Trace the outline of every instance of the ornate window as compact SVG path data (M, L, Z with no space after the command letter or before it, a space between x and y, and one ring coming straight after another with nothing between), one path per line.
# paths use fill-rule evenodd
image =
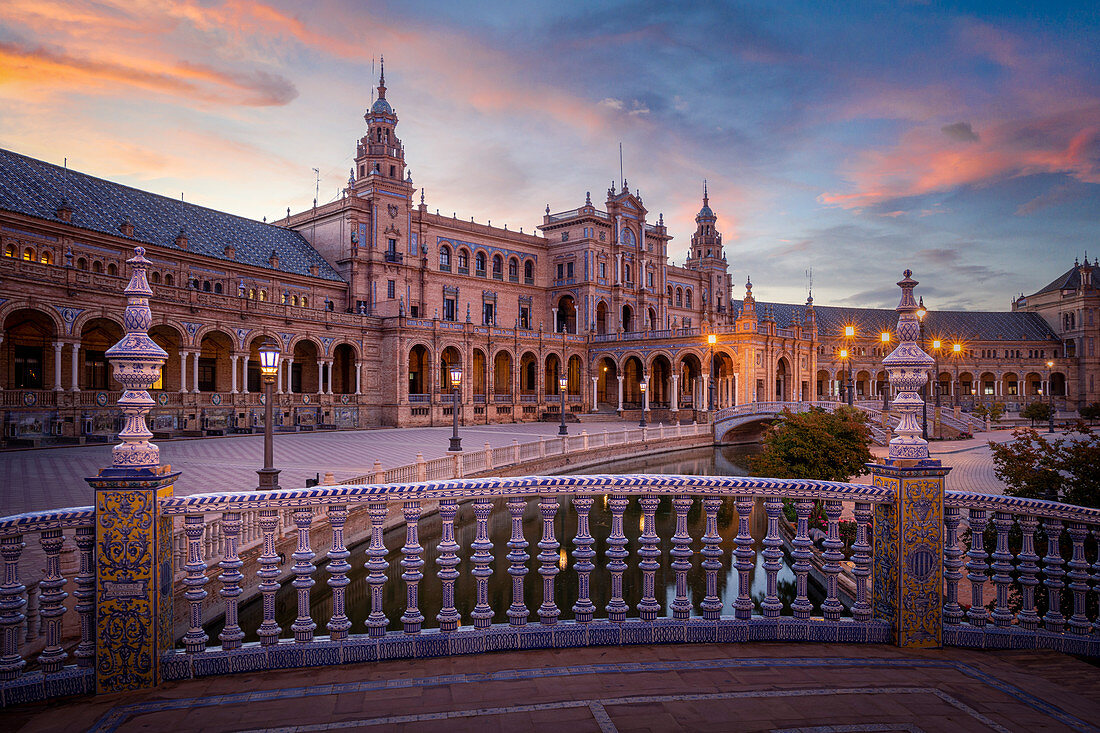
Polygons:
M446 244L440 247L439 259L440 269L444 271L450 271L451 261L451 250Z

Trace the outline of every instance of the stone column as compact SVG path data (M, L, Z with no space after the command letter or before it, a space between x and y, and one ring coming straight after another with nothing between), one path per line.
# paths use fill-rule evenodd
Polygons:
M649 375L646 375L644 381L646 388L643 393L643 411L650 412L650 393L649 389L650 385L650 380Z
M875 616L893 619L897 645L904 647L937 647L942 645L944 480L950 469L929 458L927 442L921 438L920 414L923 402L918 393L934 360L922 351L917 341L920 333L913 290L917 284L907 269L898 285L902 290L897 331L900 346L883 360L896 395L892 407L901 419L889 444L889 455L883 462L870 465L874 486L890 489L895 497L893 502L875 505L872 610Z
M54 391L63 391L62 380L62 367L61 360L64 343L57 340L53 345L55 353L54 358Z
M192 393L199 393L199 360L202 352L193 352L192 375Z
M79 356L80 342L75 342L71 344L71 392L80 392L79 383Z
M288 357L286 361L287 362L286 375L287 386L286 393L289 394L293 394L293 367L294 361L293 357Z
M671 412L675 413L678 412L679 407L678 403L679 383L679 374L671 374L671 399L670 406Z
M249 356L244 354L242 361L243 361L242 368L243 375L240 394L249 394L248 385L248 372Z
M327 363L326 373L327 375L327 395L333 395L333 376L332 372L333 370L334 360L328 360Z
M623 400L624 394L623 385L624 375L617 375L618 387L618 411L621 413L623 409Z
M590 377L592 386L591 397L591 411L595 413L598 409L598 376Z
M187 366L188 352L181 350L179 354L180 358L180 388L179 390L180 394L184 394L188 391L186 386L187 378Z
M279 358L278 369L276 379L276 394L283 394L283 385L284 381L283 377L284 373L284 367L285 359Z
M701 403L703 410L709 410L711 406L709 402L709 395L708 386L709 376L705 374L700 377L701 381L701 388L702 392L700 405Z
M170 625L161 624L163 609L171 607L172 518L160 515L159 504L172 496L172 486L178 474L159 464L159 448L147 441L152 437L144 418L155 402L146 391L158 380L167 354L147 336L152 318L147 299L152 295L145 277L144 249L139 246L130 262L134 270L126 291L128 298L124 337L105 353L114 368L114 377L125 390L118 403L127 421L119 436L123 443L114 446L112 467L101 469L97 476L86 479L95 492L95 544L106 551L113 561L95 563L95 692L102 694L152 688L160 682L160 656L172 643ZM207 641L201 630L200 603L192 604L191 626Z
M622 253L620 252L615 255L616 259L615 270L615 285L619 285L622 284Z
M237 394L238 392L237 386L238 368L238 354L230 354L231 366L231 394Z
M324 366L325 362L321 360L317 360L318 376L318 383L317 394L320 395L324 394Z
M355 365L356 383L355 392L356 396L361 394L361 378L362 374L361 370L362 366L362 362L357 360Z
M558 307L552 307L552 317L553 331L558 332Z

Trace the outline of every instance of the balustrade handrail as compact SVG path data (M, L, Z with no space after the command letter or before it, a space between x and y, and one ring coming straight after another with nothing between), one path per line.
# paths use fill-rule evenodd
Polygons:
M28 512L0 518L0 537L52 529L64 529L88 526L94 523L95 508L91 506L84 506Z
M297 507L324 504L348 505L358 503L478 498L519 497L533 498L563 494L677 495L794 498L881 503L893 500L893 492L887 488L833 481L685 475L622 474L618 475L544 476L496 478L487 486L484 479L465 479L394 484L343 485L267 492L248 491L199 494L163 499L160 504L162 514L168 516L214 512Z
M1077 506L1049 500L999 495L960 490L947 490L944 494L944 504L948 507L971 509L982 509L1013 514L1044 518L1059 519L1076 522L1100 523L1100 508Z

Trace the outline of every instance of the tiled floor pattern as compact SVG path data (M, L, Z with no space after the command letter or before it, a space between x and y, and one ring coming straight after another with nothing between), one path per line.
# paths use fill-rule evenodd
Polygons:
M1043 652L983 652L963 650L901 650L890 647L823 644L647 646L491 654L207 678L166 685L145 693L90 698L8 711L11 732L85 728L98 731L169 730L327 731L331 730L470 731L657 731L674 730L815 731L1095 731L1100 715L1100 678L1095 667L1066 656Z

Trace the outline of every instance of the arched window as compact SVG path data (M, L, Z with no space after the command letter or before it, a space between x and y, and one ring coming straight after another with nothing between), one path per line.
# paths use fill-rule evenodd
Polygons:
M107 274L113 276L117 276L117 266L113 263L109 263L107 267Z
M164 284L167 286L174 286L174 278L172 274L165 274L164 279Z
M493 265L493 277L498 278L502 278L503 272L503 258L498 254L494 256L492 261Z
M212 292L212 285L210 281L207 280L202 282L202 290L205 292Z
M623 265L624 275L624 282L632 282L631 267L628 263Z
M688 289L684 291L685 303L685 307L689 308L693 308L693 299L692 290Z
M300 300L302 308L303 307L307 307L308 305L308 300L306 296L302 296Z
M297 295L295 295L291 297L291 304L295 306L299 306L299 299Z
M464 247L458 251L457 258L457 267L468 270L469 264L469 255L468 251Z
M26 261L33 261L36 259L35 252L32 248L26 248L23 253L23 259Z
M262 289L260 290L259 291L259 300L262 301L266 301L267 295L266 290Z
M440 247L439 259L440 269L449 271L451 264L451 250L446 244Z
M518 280L518 260L514 258L510 258L508 266L508 275L511 280Z
M97 273L103 273L103 267L102 262L98 261L93 261L92 266L92 272Z
M223 284L217 281L214 285L214 290L215 294L223 294Z
M150 277L153 284L160 284L161 280L161 276L159 272L152 272Z
M483 275L485 274L486 266L486 257L484 252L478 252L475 257L475 269L476 273Z
M672 302L673 298L673 289L671 285L667 286L667 297L670 302Z
M254 288L249 288L248 291L248 299L252 299L254 300L256 296L256 293Z
M681 307L683 304L683 291L679 286L676 290L675 302L676 306ZM690 299L689 302L690 305Z
M45 250L40 253L40 263L49 265L53 263L53 259L52 254L49 250Z
M524 278L529 281L533 280L533 261L527 260L524 264Z
M15 247L9 243L5 248L5 253L4 251L5 256L10 257L14 257L16 252Z

